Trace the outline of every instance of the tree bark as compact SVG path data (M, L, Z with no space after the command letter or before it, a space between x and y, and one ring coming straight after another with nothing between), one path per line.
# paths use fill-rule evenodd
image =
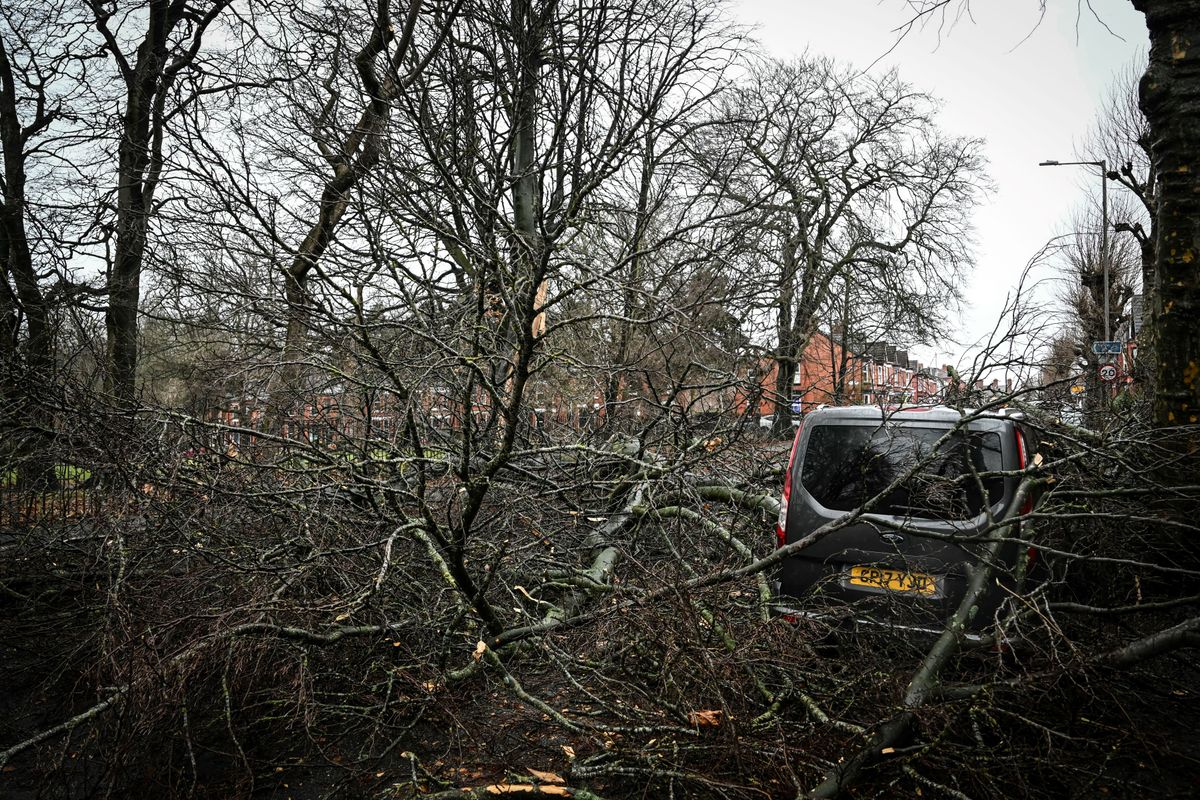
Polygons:
M1154 164L1160 187L1156 249L1157 292L1153 294L1152 322L1156 352L1154 422L1160 426L1200 423L1200 0L1132 0L1134 7L1145 14L1151 45L1148 69L1140 82L1140 104L1149 124Z

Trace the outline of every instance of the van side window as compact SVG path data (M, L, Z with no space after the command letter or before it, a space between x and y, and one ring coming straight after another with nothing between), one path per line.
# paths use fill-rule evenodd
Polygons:
M985 497L989 506L1003 498L1003 477L983 474L1002 470L1001 443L998 433L987 431L958 431L936 451L934 446L949 429L888 425L822 425L811 428L803 458L801 480L804 489L823 507L839 511L852 511L884 491L916 464L921 464L916 474L886 495L872 508L873 513L932 519L959 520L975 517L983 510Z

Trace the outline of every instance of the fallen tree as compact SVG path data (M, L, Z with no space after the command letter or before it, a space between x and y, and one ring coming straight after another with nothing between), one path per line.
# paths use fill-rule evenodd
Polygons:
M1134 687L1151 678L1173 692L1191 675L1177 655L1198 642L1188 586L1198 572L1171 543L1190 530L1186 521L1155 527L1159 511L1196 499L1194 484L1163 482L1158 465L1179 462L1173 452L1126 430L1080 441L1046 424L1044 461L1029 470L1022 492L1047 484L1021 532L998 520L983 551L1015 535L1053 560L1053 582L1014 599L995 638L1021 637L1016 660L963 640L962 627L993 568L985 557L972 574L972 590L936 642L863 629L851 637L827 623L771 618L765 585L775 565L802 544L776 551L769 528L778 507L762 477L787 454L774 440L731 436L720 450L630 438L513 450L511 469L497 470L466 547L456 556L450 531L460 492L452 473L427 468L424 483L392 480L384 471L407 474L417 456L398 451L363 462L328 460L328 450L268 441L263 462L244 451L189 466L178 463L176 433L161 437L157 453L143 441L124 512L64 529L47 528L4 543L10 578L26 579L6 602L9 643L29 642L64 612L90 621L43 656L55 664L48 687L75 675L57 721L50 705L36 713L46 724L7 734L2 758L10 765L82 749L114 787L138 760L159 757L133 745L150 728L181 743L176 786L215 779L201 764L228 751L220 781L302 780L288 760L310 750L342 762L319 773L324 781L375 778L375 791L467 797L511 784L514 792L622 796L639 787L704 794L830 797L895 784L978 797L1009 791L1017 765L997 755L1033 729L1064 738L1054 764L1070 772L1112 741L1097 728L1080 737L1070 727L1105 723L1094 704L1109 692L1126 692L1125 714L1151 714ZM1068 685L1092 723L1080 723L1066 704L1030 701ZM562 784L521 783L519 765L564 776ZM1133 603L1106 593L1130 578L1141 593ZM1117 788L1143 785L1135 775L1114 772L1104 778ZM191 421L174 428L179 436L206 436L210 427ZM1039 797L1040 770L1019 780L1022 793ZM450 741L472 744L473 757L446 759ZM997 772L959 772L964 759L993 765ZM1078 582L1081 569L1110 580ZM1096 462L1116 469L1097 482ZM1101 628L1072 620L1111 619ZM454 557L472 580L460 583ZM488 628L481 607L501 624ZM552 476L579 475L571 486Z

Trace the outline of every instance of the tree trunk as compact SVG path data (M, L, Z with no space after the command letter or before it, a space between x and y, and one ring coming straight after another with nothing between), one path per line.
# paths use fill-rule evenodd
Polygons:
M535 337L536 298L544 293L546 247L539 225L543 210L542 177L537 154L537 130L546 30L554 4L549 4L539 12L529 0L512 3L510 20L511 30L516 38L516 58L511 116L513 129L512 152L512 201L513 211L509 261L511 306L504 310L503 333L514 350L511 362L502 366L505 374L503 384L508 395L507 421L515 423L528 366L527 360ZM496 275L498 290L503 282L503 276ZM504 437L512 436L506 421Z
M1134 7L1145 14L1151 45L1149 64L1140 84L1140 101L1151 131L1151 147L1160 187L1156 249L1157 292L1152 295L1152 322L1156 357L1154 419L1159 427L1200 422L1200 0L1133 0Z
M148 220L154 197L160 167L163 130L163 104L172 76L167 76L168 38L185 11L183 4L166 0L149 0L146 34L137 47L135 63L131 68L118 51L112 53L122 71L126 88L126 104L121 123L118 156L116 243L107 281L108 303L105 320L107 338L105 372L105 388L119 403L132 403L135 397L138 350L138 309L140 297L140 279L146 247ZM93 2L98 26L106 32L107 18Z
M1132 324L1137 326L1134 334L1137 350L1137 357L1134 368L1134 378L1146 396L1151 397L1155 394L1155 381L1156 349L1154 345L1155 331L1152 324L1147 324L1152 318L1152 311L1158 291L1157 283L1155 247L1154 239L1143 234L1138 240L1141 258L1142 276L1142 319L1133 318L1134 308L1130 307ZM1155 226L1152 221L1151 236Z
M776 370L774 391L775 395L775 418L772 428L776 431L786 431L790 429L792 420L791 401L794 379L798 364L798 360L792 356L792 350L778 355L775 360Z
M20 483L27 488L47 488L55 483L52 456L50 450L52 417L40 399L53 372L53 347L47 303L34 267L25 225L25 145L28 133L45 126L50 120L40 106L28 129L23 128L17 110L18 100L11 66L5 46L0 41L0 145L3 151L3 197L0 206L0 263L6 276L4 289L7 294L9 278L16 294L4 297L3 309L4 365L7 369L0 386L0 401L11 416L3 424L16 432L11 443L15 450L2 453L7 462L17 464ZM26 332L24 347L20 347L19 324L23 315Z
M17 111L16 90L6 48L0 41L0 144L3 150L3 202L0 206L0 256L7 274L11 277L16 293L12 321L16 322L16 307L25 318L27 336L24 350L25 364L29 371L39 377L44 377L51 365L52 347L47 306L34 269L25 226L25 137ZM47 122L40 116L31 123L37 127ZM15 346L17 339L14 333L13 340Z

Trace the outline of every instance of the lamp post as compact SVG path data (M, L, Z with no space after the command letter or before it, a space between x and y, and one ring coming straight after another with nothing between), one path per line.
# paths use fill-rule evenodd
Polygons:
M1108 248L1108 215L1107 192L1107 159L1098 161L1084 161L1062 162L1055 160L1047 160L1039 163L1039 166L1058 166L1079 165L1100 166L1102 183L1102 235L1101 239L1103 278L1104 333L1105 341L1111 341L1109 280L1110 260Z

